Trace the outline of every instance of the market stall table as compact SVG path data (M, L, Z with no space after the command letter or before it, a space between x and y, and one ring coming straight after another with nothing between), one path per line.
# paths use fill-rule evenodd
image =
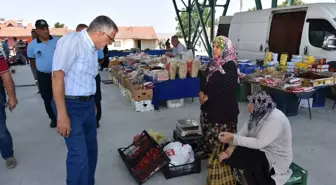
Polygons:
M252 84L256 84L260 85L263 90L270 94L270 95L276 103L277 104L277 108L283 112L286 116L296 116L298 112L298 110L299 104L302 99L306 99L308 102L309 117L312 118L311 111L310 100L308 99L315 97L319 91L321 91L328 87L329 86L322 86L314 87L314 90L309 92L296 92L298 93L283 91L285 90L281 89L264 85L259 83L253 82L249 82L252 86Z
M198 97L198 96L200 89L200 79L198 78L192 78L188 77L185 79L181 79L169 80L161 82L156 83L154 88L153 90L153 94L152 103L155 109L158 110L159 108L160 101L175 100L175 99L190 98Z

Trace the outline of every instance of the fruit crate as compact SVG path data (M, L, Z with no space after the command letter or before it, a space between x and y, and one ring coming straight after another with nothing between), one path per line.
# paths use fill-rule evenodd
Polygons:
M292 163L290 167L290 168L293 172L292 176L290 178L285 185L307 185L307 182L308 172L301 167L294 163Z
M163 166L167 165L170 160L161 147L147 132L148 131L143 131L140 136L134 139L133 143L129 146L125 148L119 148L118 151L129 172L135 180L139 185L143 184L146 181L156 172L160 170Z
M192 163L190 163L182 165L178 165L176 166L170 163L162 168L162 171L166 179L170 179L173 178L187 175L201 172L201 160L199 156L195 153L195 161Z

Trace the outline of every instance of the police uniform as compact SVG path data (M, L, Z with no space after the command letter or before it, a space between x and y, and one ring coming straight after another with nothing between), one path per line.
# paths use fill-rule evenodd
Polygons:
M96 89L95 98L95 102L97 109L96 119L97 121L97 127L100 127L99 121L100 121L102 114L101 99L102 101L101 88L101 77L99 73L98 73L95 79L96 81ZM104 59L104 54L103 50L98 50L98 61Z
M41 96L44 101L46 111L48 115L51 120L51 127L56 127L56 118L53 112L51 105L52 97L53 99L52 92L52 83L51 79L52 65L53 57L56 46L58 39L57 37L49 36L48 42L44 43L38 38L36 38L28 45L28 49L27 54L29 59L35 59L36 66L37 72L37 76L38 84ZM48 27L47 21L42 20L37 20L35 26L37 28L41 28Z

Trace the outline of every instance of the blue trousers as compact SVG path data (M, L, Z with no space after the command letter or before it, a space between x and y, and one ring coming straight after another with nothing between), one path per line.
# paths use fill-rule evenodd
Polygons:
M10 134L6 125L6 119L5 104L5 100L1 93L0 95L0 151L2 158L7 159L11 157L13 157L14 152L13 151L13 143L12 138Z
M97 132L97 125L95 113L95 102L93 97L88 101L83 101L66 99L66 106L67 110L71 123L71 127L70 136L65 139L68 151L66 164L67 172L67 176L66 185L95 185L95 179L94 179L97 162L98 155ZM53 100L52 105L55 115L57 115L56 108Z

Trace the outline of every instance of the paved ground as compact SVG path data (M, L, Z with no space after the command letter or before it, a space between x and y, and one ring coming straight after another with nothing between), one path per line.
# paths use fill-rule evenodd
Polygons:
M8 126L14 139L16 156L19 164L14 170L7 170L4 165L0 165L0 185L59 185L64 184L66 147L62 138L58 136L54 129L49 128L49 123L40 97L37 93L36 87L18 87L17 92L19 100L19 105L13 113L8 113ZM199 104L189 102L184 108L174 109L163 109L159 112L136 113L131 106L121 95L119 89L112 85L102 85L103 97L103 117L101 122L102 126L99 130L99 162L96 175L97 185L131 185L135 184L119 157L116 149L130 144L133 136L145 129L152 128L157 131L161 131L171 138L174 127L173 121L182 118L199 118ZM307 110L301 109L298 116L290 118L293 132L294 161L309 171L309 185L328 185L333 184L336 173L336 160L331 156L336 156L336 118L335 111L329 112L332 102L328 102L327 108L313 110L313 119L309 120ZM168 185L173 184L196 185L204 185L206 177L206 161L203 161L203 173L167 180L159 173L149 180L145 185ZM33 84L32 76L28 67L18 67L17 72L14 76L17 85ZM239 119L241 125L247 118L246 104L240 104L241 113ZM107 77L105 73L103 79Z

